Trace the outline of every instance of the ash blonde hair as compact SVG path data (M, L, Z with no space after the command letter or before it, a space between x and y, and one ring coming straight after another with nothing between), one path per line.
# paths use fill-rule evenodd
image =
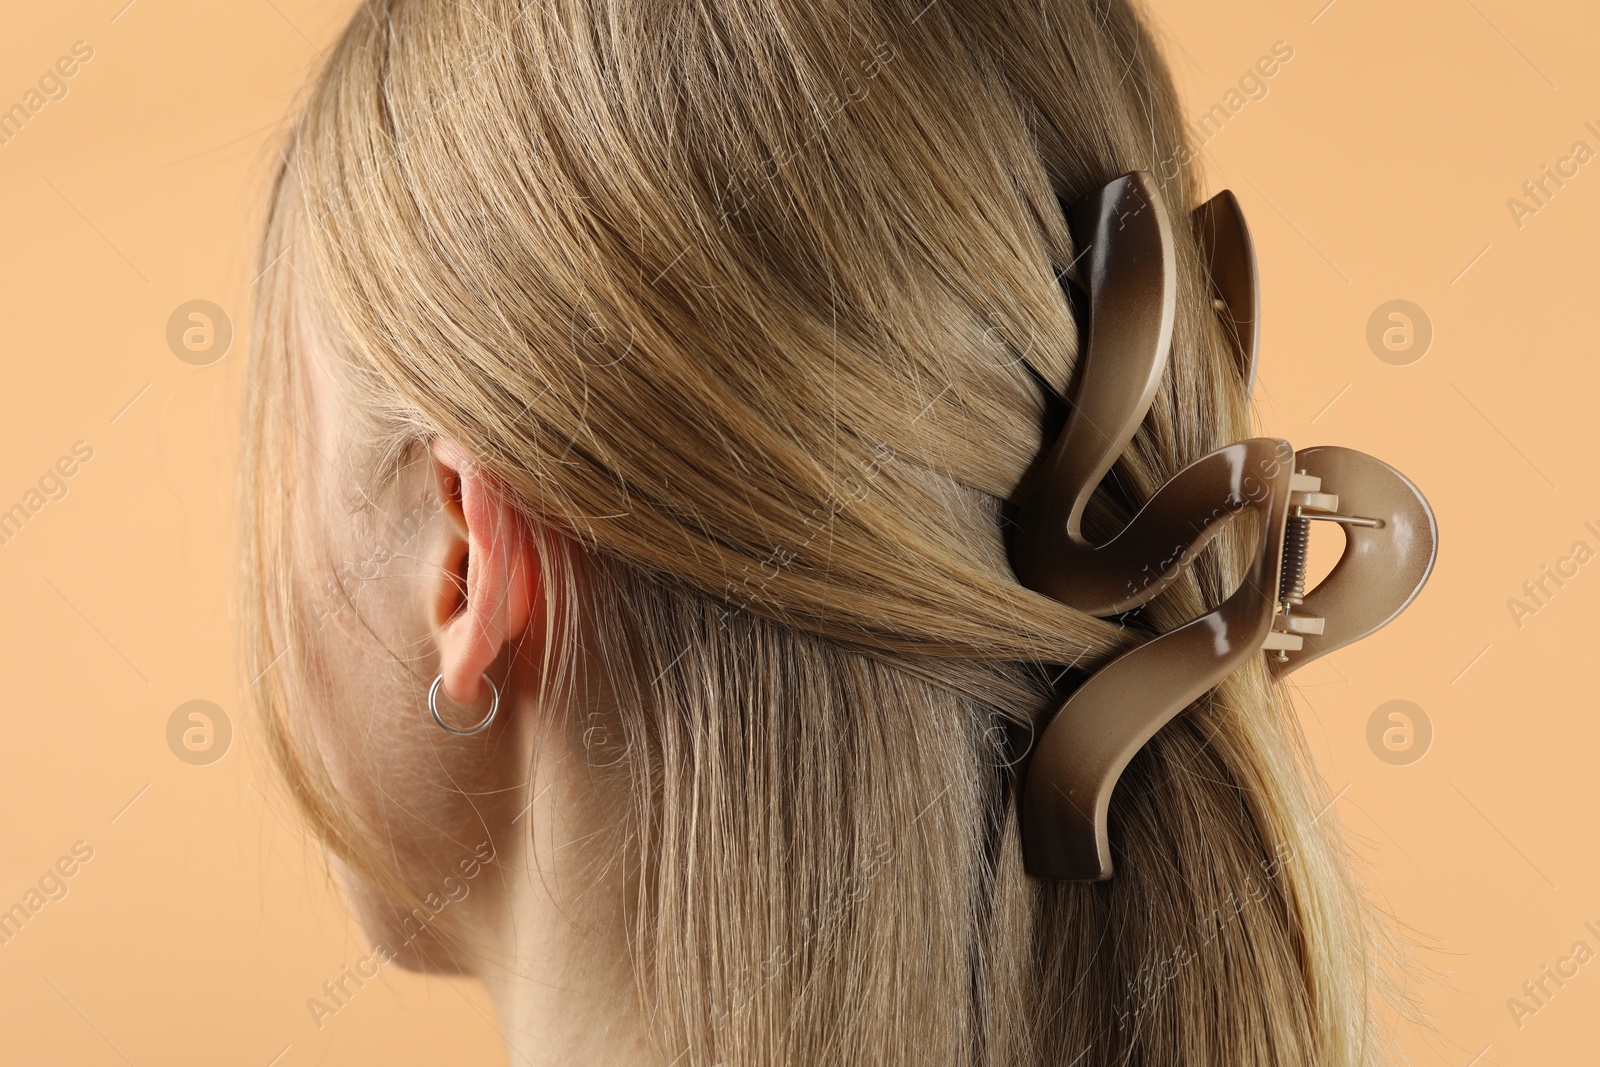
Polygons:
M1003 504L1045 442L1046 407L1023 358L1058 391L1071 382L1081 339L1053 269L1076 258L1059 205L1138 167L1156 172L1176 223L1179 286L1173 360L1141 430L1097 496L1094 521L1111 530L1181 466L1251 432L1248 403L1216 318L1187 210L1200 199L1172 83L1147 31L1124 0L706 0L684 3L373 0L355 16L314 83L284 155L266 239L249 397L246 512L250 675L292 652L256 684L277 761L330 848L370 879L406 890L334 795L292 697L310 636L283 531L297 497L291 466L295 307L319 309L357 389L373 501L401 458L436 433L467 443L538 525L552 610L541 678L555 708L596 665L613 693L623 745L614 838L596 863L620 863L632 885L638 1004L666 1058L705 1066L797 1063L1282 1065L1378 1063L1382 1044L1371 1001L1384 980L1381 930L1362 903L1290 710L1259 662L1237 672L1152 739L1123 775L1110 812L1117 876L1105 884L1039 883L1021 869L1015 802L1018 753L1055 708L1063 685L1146 637L1020 587L1006 562ZM1166 630L1220 601L1241 579L1251 540L1226 534L1145 615Z

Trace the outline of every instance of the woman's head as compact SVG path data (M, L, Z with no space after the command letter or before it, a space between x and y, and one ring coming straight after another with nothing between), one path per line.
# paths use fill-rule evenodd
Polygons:
M1153 740L1125 774L1111 813L1119 875L1108 885L1041 884L1022 874L1012 784L1019 753L1075 671L1091 670L1142 637L1020 587L1006 562L1003 507L1046 439L1046 409L1034 371L1060 392L1072 381L1080 337L1053 267L1076 259L1059 205L1133 168L1152 170L1177 208L1200 199L1172 87L1147 34L1121 1L621 4L391 1L363 5L319 76L283 156L266 241L250 392L246 574L256 611L251 654L276 760L344 868L370 931L408 962L532 983L539 952L590 953L585 980L632 993L611 1009L667 1062L1068 1062L1352 1062L1365 1038L1362 927L1263 670L1240 671ZM1246 397L1215 319L1194 235L1180 227L1174 363L1137 438L1098 497L1089 521L1112 529L1178 467L1249 432ZM1213 605L1240 578L1247 544L1227 535L1144 614L1163 630ZM445 720L467 725L488 710L490 679L503 702L487 730L463 737L438 729L426 701L437 675Z

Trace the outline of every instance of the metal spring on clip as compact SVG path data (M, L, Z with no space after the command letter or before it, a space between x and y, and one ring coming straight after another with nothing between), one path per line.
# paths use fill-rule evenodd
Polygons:
M1280 598L1285 604L1298 605L1303 603L1311 520L1298 515L1290 515L1286 523L1280 582Z

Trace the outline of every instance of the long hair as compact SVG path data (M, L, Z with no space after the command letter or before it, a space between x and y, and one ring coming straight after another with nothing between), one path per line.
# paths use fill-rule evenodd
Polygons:
M1289 704L1259 662L1238 671L1158 733L1124 772L1109 813L1117 876L1099 884L1037 882L1022 871L1015 800L1019 758L1072 683L1149 634L1079 613L1019 585L1006 560L1004 504L1043 445L1049 413L1037 377L1066 392L1082 342L1056 271L1077 258L1060 206L1134 168L1154 172L1175 219L1178 290L1172 361L1145 422L1095 498L1089 526L1111 532L1181 466L1251 432L1248 399L1213 310L1200 247L1183 214L1200 200L1187 126L1153 39L1124 0L699 0L674 4L612 0L371 0L327 56L282 154L262 256L247 414L244 575L250 602L247 662L278 764L332 852L380 885L404 886L334 793L291 694L311 666L308 607L295 599L285 518L296 505L293 333L315 314L352 377L373 502L398 463L436 433L467 443L538 529L550 605L540 698L613 730L615 833L587 845L629 888L637 1004L667 1060L728 1067L787 1063L1316 1065L1380 1062L1385 933L1361 897ZM1207 611L1240 581L1252 545L1245 529L1221 536L1143 615L1162 631ZM598 712L581 679L599 674L610 697Z

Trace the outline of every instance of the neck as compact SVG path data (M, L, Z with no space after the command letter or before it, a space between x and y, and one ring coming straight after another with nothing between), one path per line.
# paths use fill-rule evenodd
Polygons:
M503 874L504 903L493 943L502 947L499 958L482 960L474 970L485 983L494 1002L511 1065L583 1067L604 1064L648 1065L662 1060L649 1044L635 989L624 886L616 864L595 859L608 836L593 805L594 786L577 759L537 761L532 805L512 827L496 869Z

